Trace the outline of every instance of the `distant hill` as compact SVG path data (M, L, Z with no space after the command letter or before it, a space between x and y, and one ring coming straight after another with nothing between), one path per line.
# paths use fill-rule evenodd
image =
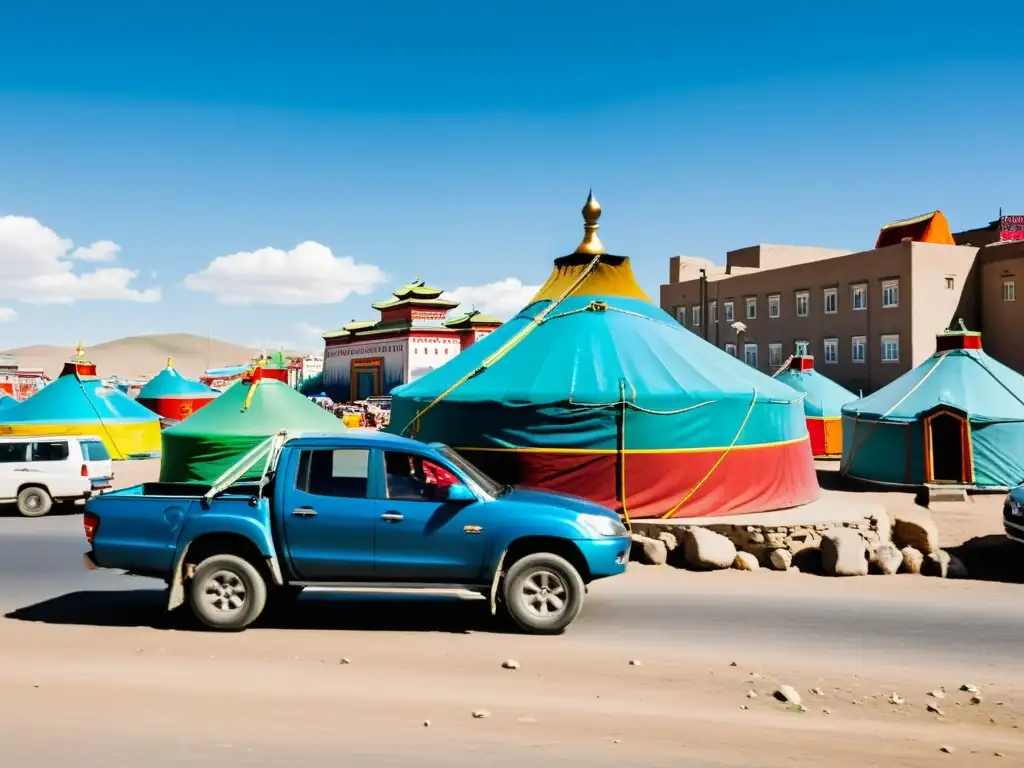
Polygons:
M180 333L132 336L85 347L85 358L96 364L99 376L105 377L116 374L122 378L153 376L166 366L167 358L172 357L175 368L185 376L196 377L209 368L245 364L261 350L201 336ZM63 365L75 352L75 343L67 346L35 345L6 350L5 354L16 356L23 368L41 368L51 377L59 373ZM289 350L284 350L286 354L299 354ZM271 354L278 350L268 349L266 353Z

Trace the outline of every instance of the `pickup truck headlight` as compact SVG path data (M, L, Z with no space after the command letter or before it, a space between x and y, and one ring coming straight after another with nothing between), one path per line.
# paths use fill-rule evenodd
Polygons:
M577 522L581 524L597 537L621 537L627 535L627 529L620 521L606 516L591 514L581 514L577 516Z

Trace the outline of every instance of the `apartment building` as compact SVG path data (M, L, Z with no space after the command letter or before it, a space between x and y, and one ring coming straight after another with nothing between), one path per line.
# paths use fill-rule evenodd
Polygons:
M982 342L987 352L1001 362L1019 372L1024 372L1024 275L1024 240L995 242L980 249L977 260L980 286L978 305L979 327L983 333ZM1018 285L1022 295L1018 297Z
M855 392L870 392L886 385L934 353L935 335L962 318L970 329L978 328L978 272L975 268L978 247L906 241L858 253L831 249L763 244L728 252L724 268L703 259L672 257L668 284L661 285L660 305L687 328L766 373L773 373L793 354L813 354L819 371ZM1024 280L1024 256L1019 265L1014 261L1012 268Z

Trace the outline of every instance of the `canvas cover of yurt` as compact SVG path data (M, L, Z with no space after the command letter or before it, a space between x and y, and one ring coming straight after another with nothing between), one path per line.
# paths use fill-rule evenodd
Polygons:
M209 484L220 476L243 455L262 441L281 430L297 433L340 433L346 429L340 420L289 386L275 379L263 377L261 365L250 374L232 385L207 406L187 419L162 431L163 448L160 482Z
M809 355L795 355L773 377L805 396L803 402L812 453L817 459L840 459L842 452L842 407L857 399L856 395L815 369L814 357Z
M939 334L934 355L882 389L843 408L843 453L841 473L853 478L900 486L916 486L946 483L981 489L1003 490L1024 482L1024 377L983 352L979 332L952 331Z
M155 413L165 421L180 421L190 416L216 398L218 393L203 383L183 376L174 368L172 359L168 358L166 368L144 385L138 394L137 401Z
M118 460L159 456L160 449L160 427L158 417L119 389L106 386L96 375L96 366L84 358L83 349L79 346L77 357L65 364L60 376L35 394L0 414L0 435L25 436L96 436L104 442L112 458Z
M7 395L0 395L0 413L4 412L4 411L17 405L18 401L14 398Z
M591 194L584 207L585 237L573 254L556 259L549 280L519 314L439 368L393 391L389 431L449 444L499 481L582 495L617 510L628 518L690 517L773 510L808 503L819 495L801 399L795 392L693 334L651 302L634 278L628 257L608 255L597 235L600 207Z

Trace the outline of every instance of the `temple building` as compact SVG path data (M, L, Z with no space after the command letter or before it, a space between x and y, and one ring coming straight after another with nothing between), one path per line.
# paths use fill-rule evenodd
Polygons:
M377 321L352 321L339 330L323 334L325 345L322 389L335 403L389 395L396 386L413 381L437 368L500 326L501 320L473 310L449 319L448 315L459 303L442 298L443 289L431 287L418 279L393 291L392 298L372 305L381 315Z

